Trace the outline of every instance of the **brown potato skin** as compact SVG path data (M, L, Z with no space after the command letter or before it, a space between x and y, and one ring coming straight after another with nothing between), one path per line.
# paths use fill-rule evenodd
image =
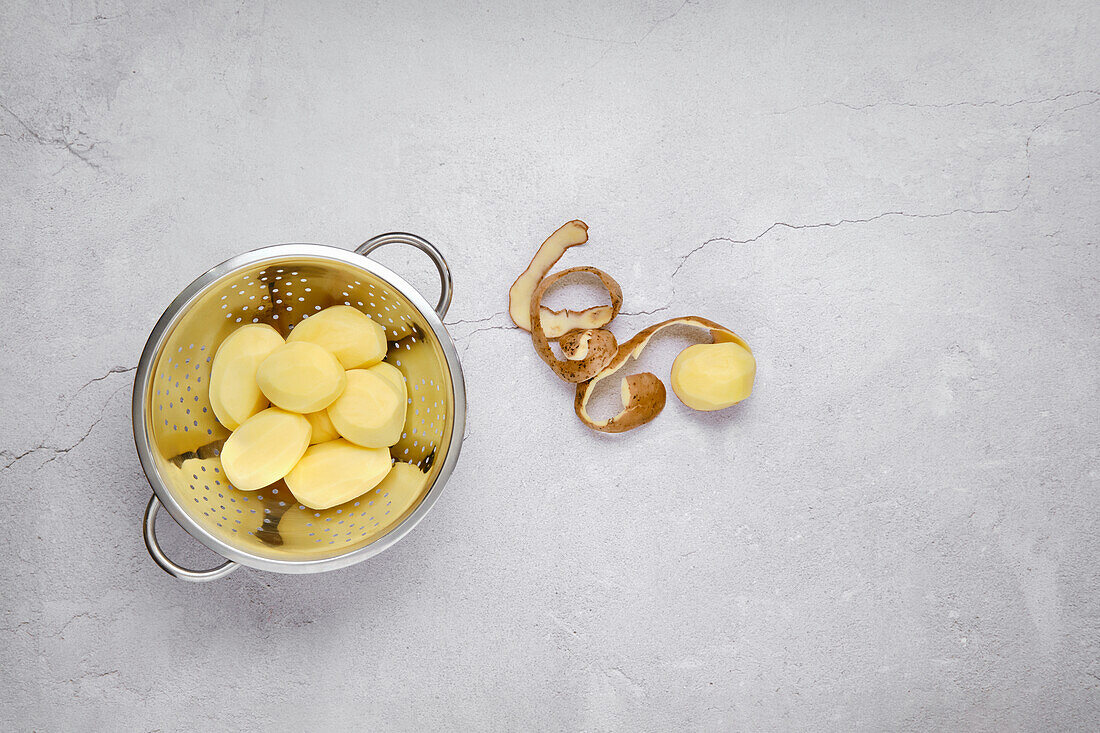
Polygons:
M541 326L541 300L549 289L564 278L575 277L584 274L595 275L609 292L613 304L622 305L622 291L618 283L603 271L590 267L574 267L555 273L543 279L533 293L530 306L532 344L539 355L563 381L575 383L587 381L604 368L616 354L617 342L613 334L605 329L591 329L587 355L583 360L557 359L549 345L549 340Z
M659 378L649 372L645 372L624 377L630 397L621 412L605 421L594 421L588 414L585 405L589 383L579 384L576 392L574 406L576 414L583 423L594 430L607 433L622 433L644 425L655 418L663 409L667 396L666 388Z
M564 356L570 360L580 360L587 356L589 343L594 331L593 329L574 329L561 336L558 342Z
M531 292L569 249L587 242L587 224L580 220L572 220L561 226L542 243L526 269L520 274L509 289L509 315L517 327L530 332L530 320L523 317L527 313L521 309L526 305L520 303L527 282L534 282ZM543 305L540 312L544 317L550 315L555 317L555 323L542 325L547 339L552 342L571 330L600 328L611 322L618 314L621 307L621 294L617 304L594 306L578 311L566 309L557 312ZM538 263L546 248L568 228L576 232L576 238L565 243L557 257L542 263Z

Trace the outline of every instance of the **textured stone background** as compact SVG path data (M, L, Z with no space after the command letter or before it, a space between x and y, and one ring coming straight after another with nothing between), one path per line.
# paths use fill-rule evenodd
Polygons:
M6 1L0 13L0 287L6 306L0 355L0 728L7 730L585 729L1091 730L1100 715L1100 310L1097 235L1100 222L1100 7L1095 2L763 3L663 0L638 3L139 3ZM134 366L150 327L175 294L202 271L236 253L269 243L306 240L349 247L392 228L421 232L448 254L457 290L448 320L468 377L469 418L461 462L434 512L395 549L349 570L300 578L245 570L213 584L194 586L168 577L147 558L138 525L150 491L135 457L128 408ZM574 216L591 224L591 242L562 263L598 265L618 277L627 295L621 337L661 317L696 312L733 326L756 348L760 375L753 399L720 415L695 415L674 400L651 427L614 439L590 433L573 418L570 398L504 316L506 288L545 235ZM199 565L217 560L164 518L159 527L171 554ZM435 295L423 260L390 253L381 258ZM644 361L663 375L684 339L667 337Z

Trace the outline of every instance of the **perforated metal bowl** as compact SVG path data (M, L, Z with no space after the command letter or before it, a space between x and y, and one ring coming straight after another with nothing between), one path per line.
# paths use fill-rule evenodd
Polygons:
M410 531L434 503L457 461L465 422L465 385L455 346L441 321L451 300L451 275L444 258L432 244L414 235L393 232L370 240L353 252L317 244L286 244L263 248L230 259L200 276L173 301L151 332L136 371L133 401L134 436L141 464L154 492L144 516L144 537L151 556L169 574L192 581L214 580L243 565L283 573L319 572L352 565L385 550ZM420 498L398 517L390 513L387 496L374 491L345 504L320 512L298 504L282 481L258 491L238 491L226 479L218 456L229 431L218 423L209 404L207 389L213 356L222 340L243 323L269 323L285 336L299 321L336 303L354 306L385 327L390 346L385 360L405 374L409 397L406 422L400 441L390 449L394 459L416 465L424 474ZM397 243L418 247L432 258L441 278L441 296L435 309L402 278L365 256L382 245ZM211 570L189 570L172 561L162 551L155 535L155 517L162 504L182 527L204 545L228 560Z

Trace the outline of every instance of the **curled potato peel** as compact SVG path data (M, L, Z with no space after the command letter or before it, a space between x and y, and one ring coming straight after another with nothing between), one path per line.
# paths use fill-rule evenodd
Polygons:
M623 409L615 416L602 420L594 420L587 414L587 404L591 391L592 381L578 385L575 400L575 410L579 418L589 427L600 432L613 433L621 433L641 426L655 418L663 409L666 399L666 390L663 383L652 373L645 372L628 376L622 379L620 393Z
M639 358L653 336L663 330L676 325L688 325L708 330L714 342L734 342L748 350L748 344L732 331L717 323L698 316L685 316L671 319L649 326L621 345L610 361L588 381L577 385L574 405L576 414L588 427L601 432L615 433L622 432L638 427L654 419L663 409L666 398L666 391L662 382L654 375L648 372L627 376L622 380L621 397L623 408L616 416L602 420L595 420L588 414L587 407L593 388L600 382L616 373L631 360Z
M589 350L589 345L594 332L592 329L577 329L564 334L559 340L559 345L565 357L571 360L580 360L586 358Z
M531 319L528 307L533 293L552 267L561 259L567 249L585 243L587 239L587 225L581 220L572 220L559 228L544 241L526 269L513 284L509 291L509 314L515 324L524 330L531 331ZM600 305L579 311L567 310L555 311L545 306L540 306L540 315L543 332L548 340L555 340L574 329L597 329L607 324L616 317L621 307L622 299L620 289L618 300L613 299L611 305Z
M541 319L541 299L549 289L564 278L575 277L584 274L595 275L608 291L613 303L621 305L622 297L621 288L615 280L597 268L587 267L574 267L553 274L543 279L534 290L530 301L529 312L532 340L535 350L559 377L568 382L578 383L589 380L609 363L616 354L617 341L610 331L603 329L591 329L586 332L583 358L558 359L551 350L548 337L542 328ZM576 355L581 347L571 342L572 354Z

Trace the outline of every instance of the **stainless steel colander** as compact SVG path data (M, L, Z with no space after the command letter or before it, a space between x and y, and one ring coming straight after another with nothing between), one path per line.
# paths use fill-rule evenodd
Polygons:
M190 284L170 305L152 331L137 367L132 408L135 440L141 464L154 492L144 516L144 537L151 556L169 574L192 581L214 580L243 565L283 573L317 572L351 565L381 552L409 532L434 503L457 461L465 422L465 387L455 346L441 321L451 302L451 274L440 252L426 240L407 233L392 233L373 238L353 252L317 244L284 244L248 252L214 267ZM400 516L391 516L386 496L373 491L348 503L320 512L299 505L282 481L258 491L238 491L226 480L218 455L229 432L216 421L206 391L214 355L221 341L243 323L269 323L285 336L299 321L336 303L354 306L385 327L390 345L386 359L405 375L409 397L406 422L400 441L390 450L394 459L418 466L424 474L420 498ZM435 309L402 278L365 256L380 246L397 243L413 246L431 256L441 278L441 296ZM187 532L228 561L211 570L190 570L175 563L162 552L155 535L155 517L162 504Z

